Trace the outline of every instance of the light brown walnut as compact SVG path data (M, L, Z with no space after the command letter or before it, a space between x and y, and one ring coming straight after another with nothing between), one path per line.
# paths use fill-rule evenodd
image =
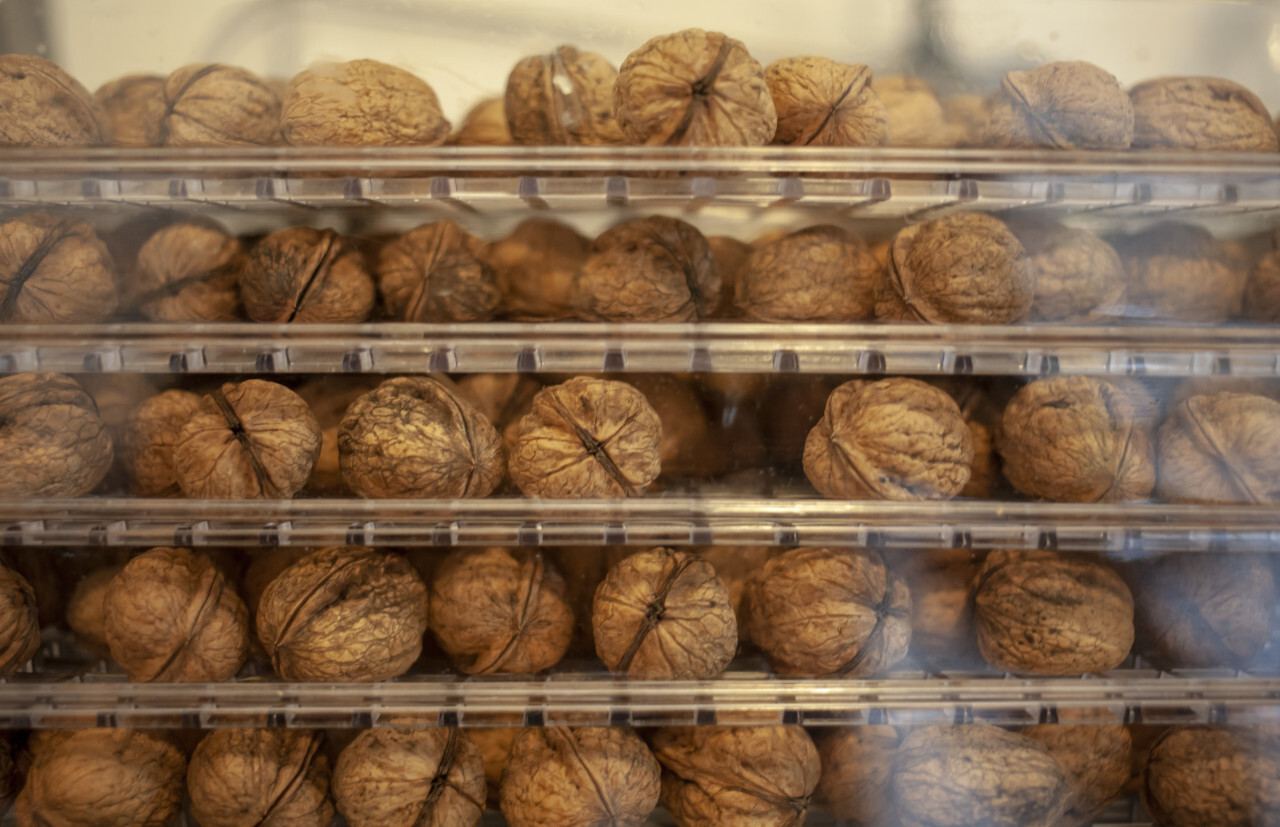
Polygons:
M876 296L882 277L881 269L861 238L833 225L806 228L766 243L754 245L740 271L734 294L735 307L745 319L771 322L802 321L857 321L871 318L874 314Z
M240 278L240 291L248 317L254 321L278 323L347 323L364 321L372 311L376 299L374 282L361 253L350 241L331 230L318 230L308 227L294 227L269 235L254 246Z
M815 797L819 805L838 819L850 821L859 825L879 825L888 822L888 783L893 754L902 737L894 727L881 725L866 725L835 730L817 741L817 747L821 761L822 773Z
M0 146L39 147L85 147L102 145L110 139L108 121L98 103L85 87L55 64L39 56L18 54L0 55Z
M1089 231L1046 222L1017 222L1009 225L1024 249L1031 267L1035 273L1035 287L1031 315L1033 319L1049 321L1085 321L1124 315L1123 305L1127 275L1122 261L1113 247Z
M457 128L448 140L447 144L459 146L511 146L515 143L507 124L503 97L494 97L481 100L468 111Z
M5 473L0 476L0 498L45 498L76 497L90 492L103 480L112 465L113 445L108 429L99 416L93 400L73 378L57 373L13 374L0 378L0 456L5 457Z
M947 145L948 136L942 106L932 88L923 79L907 76L880 76L872 81L871 88L887 110L889 125L889 145L897 147L934 147Z
M984 139L985 144L992 147L1041 147L1057 149L1127 150L1134 136L1134 109L1129 97L1121 88L1115 77L1094 64L1082 61L1055 61L1029 71L1012 71L1003 76L1000 95L993 99Z
M527 57L518 62L507 79L504 108L508 128L515 143L525 145L615 145L624 143L623 135L613 113L613 87L619 73L606 58L594 53L581 51L565 44L549 54Z
M173 147L202 146L246 147L279 144L280 100L268 83L244 69L214 63L187 65L169 74L164 85L165 110L158 127L159 145Z
M1248 278L1248 269L1235 267L1226 248L1202 227L1176 223L1163 223L1135 235L1116 240L1116 247L1124 262L1128 277L1124 306L1126 315L1163 322L1173 321L1222 322L1241 312L1244 289Z
M485 774L480 749L458 728L374 729L361 732L340 753L333 773L333 794L338 809L352 827L381 827L394 824L406 827L470 827L478 822L485 807Z
M87 221L71 218L56 218L45 213L29 213L0 224L0 323L16 324L71 323L95 323L108 319L117 308L118 288L115 265L107 248Z
M999 93L997 92L986 96L975 94L958 94L949 96L940 100L945 122L946 138L941 141L942 145L960 148L976 148L984 146L984 134L990 118L989 113L992 104Z
M774 550L766 546L736 546L716 545L696 549L699 556L711 563L718 578L726 586L736 619L739 638L746 639L746 619L742 609L742 599L746 584L759 568L774 554Z
M24 577L4 564L0 564L0 678L6 677L27 664L39 650L41 644L39 620L35 593Z
M774 143L807 146L880 146L889 142L888 111L870 87L872 72L866 65L838 63L827 58L810 56L779 59L765 68L765 79L777 112L777 128Z
M165 113L164 89L166 78L160 75L136 74L122 77L104 84L95 91L94 97L102 112L102 122L113 146L136 148L160 146L160 122Z
M1086 708L1082 710L1061 710L1061 723L1028 726L1021 729L1021 734L1037 742L1050 753L1063 769L1071 789L1071 802L1059 827L1080 827L1091 824L1120 795L1130 779L1132 752L1132 740L1126 725L1105 722L1106 709L1098 712Z
M173 450L182 429L202 408L201 395L178 389L171 389L151 397L135 408L124 427L123 443L121 459L134 494L145 497L178 496L180 492L173 456Z
M1276 813L1280 811L1280 754L1274 740L1242 728L1193 726L1171 728L1158 738L1151 748L1140 789L1143 804L1157 823L1171 827L1251 827L1275 824Z
M579 270L588 258L590 242L571 227L554 220L535 218L522 221L511 234L488 245L483 256L493 270L502 298L501 308L504 317L520 321L568 319L574 315L573 286Z
M1207 77L1162 77L1139 83L1129 91L1134 111L1133 149L1266 152L1275 152L1280 146L1268 109L1259 98L1246 88L1229 80Z
M1224 503L1274 505L1280 503L1280 401L1257 395L1223 391L1215 394L1189 397L1175 407L1159 430L1157 491L1168 501L1181 503Z
M491 320L499 309L501 294L494 271L484 259L484 243L464 230L449 219L419 226L381 247L376 268L378 287L391 321L418 322L477 322Z
M210 222L185 221L164 227L153 234L138 251L133 302L147 319L170 322L231 321L239 317L240 301L239 288L246 257L240 242L219 226Z
M290 81L281 105L281 135L286 143L296 146L433 146L443 143L450 133L450 125L443 115L439 101L431 86L410 72L375 60L362 59L343 63L323 63L302 71Z
M66 622L80 644L98 657L111 658L110 649L105 630L105 597L116 575L124 568L121 564L98 569L78 580L67 602Z
M187 787L191 802L191 813L201 827L239 827L249 824L265 827L329 827L334 817L334 807L328 796L330 778L329 761L323 750L324 735L320 730L217 729L205 736L195 748L187 768Z

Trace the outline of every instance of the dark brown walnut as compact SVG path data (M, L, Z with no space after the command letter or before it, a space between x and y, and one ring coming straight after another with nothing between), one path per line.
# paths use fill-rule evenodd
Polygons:
M818 805L838 819L850 821L859 825L881 825L888 821L887 790L893 753L902 737L893 726L867 725L834 730L816 742L823 772L814 796Z
M1128 277L1124 306L1127 315L1159 321L1222 322L1240 313L1248 270L1233 267L1226 248L1201 226L1165 222L1138 234L1117 240L1115 245L1124 262Z
M954 400L945 392L914 379L892 378L874 382L854 380L837 387L829 396L823 417L806 438L803 457L805 475L823 496L836 499L878 499L901 500L950 499L968 483L973 453L972 436Z
M115 265L107 248L87 221L70 218L56 218L44 213L30 213L0 224L0 323L95 323L109 318L118 306L118 290Z
M626 383L579 376L564 383L541 390L534 397L531 411L517 423L507 468L514 482L528 496L577 499L610 498L638 496L660 473L661 420L641 392Z
M267 82L246 70L221 64L192 64L178 69L168 76L164 85L165 110L158 129L160 145L173 147L196 146L259 146L279 143L280 99Z
M417 227L380 248L376 272L379 290L391 320L410 322L474 322L491 320L499 309L501 294L494 271L484 259L484 243L461 228L452 220L443 220Z
M822 419L830 395L840 383L839 377L821 376L790 376L783 374L769 378L757 403L761 436L768 454L767 461L775 468L800 473L806 440L809 434Z
M706 239L714 258L721 281L720 299L718 307L712 315L713 318L732 318L736 313L736 303L735 298L742 269L752 249L750 245L728 236L708 236ZM710 376L724 377L725 375L707 375Z
M746 617L742 610L742 599L746 584L755 573L773 554L773 549L763 546L721 546L704 547L696 549L699 556L711 563L717 576L728 590L730 603L735 614L740 639L745 639Z
M301 72L290 81L282 102L280 129L284 142L297 146L433 146L443 143L450 133L450 125L443 115L439 101L431 86L408 71L375 60L363 59L342 63L321 64Z
M247 259L239 241L211 222L185 221L164 227L152 235L138 252L133 302L148 319L159 321L231 321L238 317L240 304L239 283Z
M747 636L762 649L780 674L810 677L826 676L869 677L893 668L906 654L911 640L911 597L905 582L886 566L882 557L873 551L799 547L768 560L745 585L742 606Z
M175 745L161 737L141 731L122 729L90 729L75 731L37 751L14 810L20 827L47 825L94 825L101 827L171 827L183 806L185 757Z
M121 458L133 493L144 497L177 496L180 492L173 456L174 446L183 427L201 411L202 396L183 390L171 389L151 397L135 408L124 428Z
M753 248L741 269L734 293L734 301L739 314L746 319L770 322L801 321L854 321L872 318L877 290L882 277L881 269L861 238L834 226L826 225L807 228Z
M494 726L496 727L470 729L467 734L470 740L478 746L483 760L487 804L492 807L497 807L501 779L507 765L514 740L521 731L519 727L511 726Z
M488 245L484 252L484 258L493 270L501 296L501 312L504 317L520 321L568 319L574 315L572 287L579 270L588 258L589 242L573 228L557 221L535 218L525 220L509 235Z
M641 827L659 802L660 766L644 742L627 727L541 727L523 729L513 742L509 762L500 787L499 797L502 814L512 827L556 827L569 824Z
M459 670L467 674L536 673L554 666L567 652L574 625L573 611L567 602L564 577L539 552L520 549L456 550L439 564L431 580L429 626L439 644Z
M364 321L372 310L376 299L374 283L361 252L349 241L332 230L318 230L308 227L295 227L271 234L255 245L240 278L240 292L247 315L254 321L281 323L343 323Z
M905 581L911 596L911 652L926 664L945 666L970 666L978 659L972 632L973 623L972 584L981 561L975 553L966 549L940 549L897 554L892 562L896 574Z
M1113 720L1110 711L1085 708L1078 710L1059 710L1060 723L1029 726L1022 729L1021 734L1035 741L1045 748L1062 767L1071 789L1071 800L1060 827L1091 824L1121 793L1129 781L1131 770L1132 739L1126 726L1107 722Z
M1046 222L1015 222L1010 227L1022 245L1035 275L1035 286L1031 314L1032 319L1048 321L1083 321L1124 315L1123 304L1127 279L1123 262L1113 247L1089 231Z
M248 611L230 584L208 556L177 548L155 548L129 561L109 586L103 600L105 636L113 659L124 668L132 682L215 682L233 679L247 657L249 641Z
M1000 93L991 103L984 141L987 146L1002 148L1042 147L1056 149L1121 150L1128 148L1134 136L1134 109L1129 97L1114 76L1094 64L1082 61L1055 61L1029 71L1012 71L1003 76Z
M1027 737L984 724L924 726L907 733L895 751L889 785L892 812L903 827L966 827L979 824L985 827L1050 827L1057 824L1070 802L1071 787L1060 765L1042 745Z
M1180 503L1228 503L1274 505L1280 502L1280 402L1263 396L1229 392L1189 397L1176 406L1158 432L1158 473L1156 485L1159 494L1167 500Z
M977 576L973 593L975 626L980 653L992 666L1006 671L1052 675L1070 675L1104 672L1120 665L1129 655L1134 642L1134 600L1123 579L1112 568L1097 558L1050 552L994 551L987 557Z
M330 827L335 811L328 795L330 777L329 762L323 750L323 733L318 730L260 729L217 729L205 736L195 748L187 770L187 787L191 801L191 813L202 827L238 827L249 824L265 827Z
M631 555L612 567L595 591L592 622L596 652L609 670L635 679L700 680L715 677L726 669L738 646L738 629L729 593L710 563L695 555L666 548L657 548Z
M639 374L628 377L628 382L643 394L658 415L662 426L659 454L662 472L665 477L687 477L702 478L714 476L724 464L727 446L722 443L709 419L701 397L686 376L675 374Z
M22 576L5 565L0 564L0 678L6 677L25 665L40 648L40 629L35 592Z
M1109 381L1080 376L1058 376L1029 383L1021 388L1006 406L998 445L1005 477L1020 491L1032 497L1059 502L1123 502L1146 499L1155 485L1155 455L1152 424L1135 404L1131 396Z
M84 147L105 144L110 137L104 113L92 95L77 81L51 61L32 55L9 54L0 56L0 145L31 147Z
M80 496L93 490L107 473L112 464L113 446L107 427L102 421L92 398L70 377L56 373L26 373L0 377L0 456L4 457L5 473L0 476L0 498L51 498Z
M504 108L508 128L515 143L525 145L615 145L624 143L623 135L613 113L613 88L618 72L606 58L565 44L549 54L527 57L518 62L507 79Z
M986 214L961 212L904 228L893 238L887 270L876 299L876 316L887 321L944 323L1003 324L1023 320L1029 313L1034 300L1037 273L1018 240L1002 221Z
M1280 146L1269 112L1261 100L1245 87L1226 79L1205 77L1161 77L1135 85L1129 92L1134 112L1133 149L1160 149L1213 151L1275 152Z
M1262 257L1251 270L1244 294L1243 307L1245 316L1252 321L1275 324L1280 323L1280 251L1273 251Z
M1138 567L1133 578L1140 652L1161 668L1183 668L1244 667L1252 662L1272 636L1272 619L1278 598L1273 573L1265 556L1246 554L1172 554Z
M14 746L13 739L8 733L0 733L0 818L4 817L8 812L21 785L21 781L14 757Z
M180 430L172 449L175 472L180 490L187 498L216 499L290 498L305 485L321 448L321 430L315 417L297 394L278 383L252 379L236 384L228 383L201 398L201 407Z
M165 113L164 89L166 78L158 75L138 74L122 77L104 84L95 91L94 97L102 112L102 122L113 146L135 148L160 146L159 125Z
M770 143L777 129L777 114L761 67L742 43L723 34L694 28L653 38L625 58L613 89L614 113L626 139L633 144L711 146L758 146Z
M886 109L889 123L889 144L898 147L927 147L944 146L948 137L942 106L932 88L924 81L918 78L906 76L882 76L873 80L871 87Z
M888 111L870 87L872 72L866 65L838 63L826 58L809 56L779 59L765 68L765 79L777 112L777 128L774 143L807 146L879 146L889 143Z
M758 827L792 827L803 823L821 775L820 757L809 735L799 726L727 727L723 726L661 728L652 738L653 751L663 768L661 802L680 827L708 827L731 824L749 824Z
M66 622L80 644L97 656L104 658L112 657L105 630L105 598L112 582L124 566L116 565L99 569L78 580L67 604Z
M342 476L351 490L363 497L424 498L438 499L483 497L491 493L503 477L503 450L498 434L485 417L456 390L428 376L391 378L352 403L339 425L338 446Z
M502 97L486 98L476 104L466 113L461 123L447 141L450 145L465 146L511 146L515 143L507 124L504 101Z
M287 681L381 681L404 674L419 656L427 626L427 590L411 565L402 557L365 548L331 547L312 553L285 569L265 590L257 607L256 630L278 676Z
M477 823L485 807L485 774L480 749L459 729L450 727L419 730L404 729L364 730L339 755L333 774L333 795L339 811L352 827L380 827L384 825L403 825L407 827L468 827Z
M1142 800L1147 810L1158 823L1170 827L1249 827L1274 824L1280 805L1280 756L1273 741L1240 727L1195 727L1170 728L1152 746L1140 788Z
M721 283L715 259L705 238L695 227L678 219L661 216L653 216L617 225L599 236L592 245L590 257L583 263L574 281L572 292L574 305L584 318L601 321L673 322L694 321L708 317L719 307Z

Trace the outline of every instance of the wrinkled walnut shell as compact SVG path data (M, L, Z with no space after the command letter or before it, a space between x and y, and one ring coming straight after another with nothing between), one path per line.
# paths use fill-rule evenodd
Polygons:
M1251 827L1273 823L1280 801L1280 759L1274 741L1240 728L1176 727L1166 731L1151 747L1140 790L1143 804L1158 823L1170 827Z
M1078 321L1124 315L1123 303L1127 278L1123 262L1113 247L1094 234L1086 230L1048 223L1019 222L1010 226L1025 250L1030 266L1036 272L1031 318L1048 321Z
M1280 324L1280 251L1273 251L1262 257L1252 269L1245 290L1243 305L1246 317L1252 321L1275 324Z
M1267 108L1259 98L1243 86L1225 79L1205 77L1165 77L1146 81L1133 87L1129 93L1134 113L1134 133L1132 144L1133 149L1176 149L1212 151L1275 152L1280 146Z
M1022 729L1021 734L1037 742L1050 753L1063 769L1071 789L1071 801L1063 818L1062 827L1091 824L1121 793L1131 778L1132 740L1126 725L1101 723L1102 715L1089 713L1087 709L1080 711L1061 711L1062 723L1029 726Z
M182 222L162 228L151 236L138 252L134 302L148 319L159 321L230 321L237 318L240 304L239 285L246 258L239 241L219 227L208 223Z
M44 213L30 213L0 224L0 323L94 323L108 319L117 307L118 293L115 265L107 248L87 221L69 218L59 219Z
M338 809L352 827L381 827L385 825L404 825L408 827L470 827L478 822L485 806L485 779L483 762L479 748L459 729L451 727L420 730L403 729L365 730L343 749L334 768L333 793Z
M905 76L881 76L872 81L871 88L886 109L889 125L889 145L897 147L932 147L945 145L948 137L942 106L932 89L926 82L918 78Z
M296 227L268 235L253 248L240 279L240 290L247 315L254 321L280 323L343 323L364 321L372 310L375 300L374 282L365 265L364 257L348 240L331 230L318 230L308 227Z
M201 827L240 827L247 824L298 827L329 827L334 817L334 807L328 796L330 776L328 759L322 749L324 736L319 730L235 729L217 729L205 736L195 748L187 770L187 787L191 800L191 813Z
M882 278L881 269L860 237L830 225L811 227L753 247L741 269L734 293L735 305L745 319L773 322L796 321L853 321L871 318L874 312L876 293Z
M286 143L296 146L433 146L443 143L449 134L450 125L443 115L438 98L430 85L408 71L374 60L363 59L342 63L321 64L301 72L290 81L281 106L281 135Z
M746 639L745 629L746 621L742 608L742 599L746 584L755 573L773 554L772 548L761 546L731 546L717 545L697 549L698 555L712 564L717 576L727 589L736 620L740 639Z
M201 410L202 398L197 394L172 388L149 398L134 410L125 426L121 459L130 481L130 488L133 493L143 497L175 496L180 493L173 458L173 448L183 427Z
M888 111L870 87L872 74L870 68L862 64L843 64L821 57L793 57L774 61L765 69L765 79L777 112L777 128L774 143L807 146L879 146L889 143Z
M40 626L34 591L22 576L0 563L0 678L8 676L26 664L40 649Z
M588 257L589 242L574 229L557 221L533 218L525 220L507 237L489 244L483 256L492 268L501 294L503 315L514 320L554 320L570 318L573 314L573 285L579 270Z
M1060 149L1123 150L1129 147L1134 135L1134 109L1129 97L1121 88L1115 77L1094 64L1082 61L1055 61L1029 71L1012 71L1003 76L1000 95L993 100L984 139L986 145L998 148L1018 148L1041 147Z
M483 258L484 244L449 219L418 226L382 247L379 254L377 269L378 286L388 313L394 321L417 322L464 322L487 321L495 316L502 297L493 271Z
M107 83L97 89L93 96L102 110L102 122L113 146L137 148L160 146L159 126L166 109L164 94L165 76L141 74L122 77Z
M265 81L244 69L218 64L192 64L176 70L167 78L164 87L165 111L158 128L160 145L174 147L197 146L260 146L278 143L281 106L278 96Z
M1222 322L1240 313L1248 270L1233 266L1227 249L1202 227L1175 223L1164 223L1132 236L1117 240L1116 247L1124 262L1128 277L1124 306L1126 315L1160 321L1181 321Z
M866 725L837 730L818 741L817 747L821 761L822 773L815 797L820 806L838 819L851 821L857 824L879 825L887 822L887 790L893 753L902 737L892 726Z
M515 142L508 128L503 99L498 97L485 99L474 105L466 114L461 123L447 142L452 145L463 146L512 146Z
M0 146L41 147L81 147L102 145L110 137L105 116L95 98L77 81L51 61L34 55L8 54L0 56Z
M1159 431L1157 491L1168 501L1181 503L1227 503L1273 505L1280 503L1280 402L1258 395L1226 392L1190 397L1177 405Z
M618 72L609 61L598 54L582 51L565 44L550 54L527 57L517 63L508 77L504 101L504 111L510 134L518 145L615 145L624 143L622 132L614 118L612 94Z
M0 498L51 498L80 496L93 490L107 473L112 464L113 446L107 427L99 417L94 401L73 378L57 373L11 374L0 379L0 455L5 458L5 473L0 475Z

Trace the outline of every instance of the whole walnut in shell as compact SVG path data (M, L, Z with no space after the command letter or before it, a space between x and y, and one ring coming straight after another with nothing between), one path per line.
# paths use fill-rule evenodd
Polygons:
M1173 223L1163 223L1138 234L1117 240L1116 247L1124 262L1128 277L1124 306L1126 315L1163 321L1223 322L1240 312L1248 271L1233 266L1226 248L1201 226Z
M887 823L888 783L893 754L901 739L899 732L891 726L867 725L835 730L816 743L821 761L822 773L816 792L816 801L837 819L852 821L856 824L877 825Z
M653 752L663 767L661 802L680 827L708 827L727 824L747 824L759 827L787 827L802 824L821 775L820 757L809 735L799 726L728 727L721 726L660 728L652 739Z
M580 499L639 496L660 472L659 446L662 432L660 419L641 392L626 383L579 376L560 385L544 388L535 395L530 413L517 422L508 465L509 474L522 492L529 496Z
M37 751L15 808L18 826L29 827L40 825L97 825L101 827L171 827L181 810L184 795L183 782L186 761L181 751L169 741L145 732L122 729L91 729L72 732Z
M1267 108L1259 98L1243 86L1225 79L1206 77L1162 77L1136 84L1129 93L1134 113L1134 134L1132 144L1133 149L1177 149L1209 151L1275 152L1280 146Z
M1062 710L1060 723L1028 726L1021 729L1021 734L1037 742L1050 753L1063 769L1071 789L1071 801L1063 820L1063 826L1091 824L1121 793L1130 780L1132 751L1132 740L1126 725L1104 722L1103 715L1109 714L1104 709L1100 715L1087 709L1076 711Z
M609 670L639 679L698 680L712 678L724 671L736 651L738 640L736 620L727 587L721 582L711 564L695 555L666 548L658 548L630 555L611 568L595 591L592 622L596 652Z
M397 146L414 145L433 146L443 143L449 134L450 125L443 115L439 101L432 87L410 72L375 60L362 59L343 63L320 64L301 72L290 81L281 106L281 135L286 143L296 146Z
M237 318L240 304L239 285L246 257L239 241L218 226L207 222L184 221L164 227L153 234L141 248L137 258L134 301L143 315L152 320L176 322L189 321L230 321Z
M70 218L56 218L44 213L29 213L0 224L0 323L17 324L42 323L93 323L105 320L115 311L118 299L115 265L107 248L87 221Z
M902 827L1052 827L1069 806L1071 788L1061 766L1045 748L1032 739L985 724L924 726L907 733L895 751L889 784L892 809Z
M468 322L487 321L495 317L502 296L493 270L484 259L484 244L449 219L419 226L381 247L376 270L379 290L391 320L410 322Z
M178 389L171 389L151 397L135 408L125 425L121 458L133 493L143 497L174 496L180 493L173 457L173 450L182 429L202 408L201 395Z
M991 103L984 143L992 147L1042 147L1058 149L1122 150L1129 147L1134 135L1134 109L1129 97L1121 88L1115 77L1094 64L1082 61L1055 61L1029 71L1012 71L1003 77L1000 94Z
M1273 741L1239 728L1175 727L1166 731L1152 746L1140 788L1143 804L1157 823L1171 827L1249 827L1273 824L1280 807L1280 756Z
M0 563L0 678L8 676L26 664L40 649L40 626L34 590L21 575Z
M893 238L886 275L876 300L876 317L890 321L944 323L1005 324L1022 320L1028 315L1034 300L1036 273L1019 241L1002 221L986 214L960 212L904 228Z
M1050 552L1001 551L991 552L978 574L973 597L978 646L985 660L998 669L1047 675L1071 675L1102 672L1115 668L1127 658L1134 643L1134 600L1125 582L1112 568L1095 558Z
M201 407L180 430L172 451L177 482L185 497L215 499L290 498L305 485L322 446L319 423L299 395L278 383L252 379L236 384L228 383L201 398Z
M870 87L872 72L866 65L838 63L827 58L810 56L779 59L765 68L765 79L777 112L777 129L773 142L781 144L809 146L880 146L889 142L888 111Z
M503 477L503 449L496 430L475 407L452 388L430 377L393 377L352 403L339 425L338 446L342 476L351 490L364 497L427 498L437 499L483 497L491 493Z
M1127 276L1122 261L1113 247L1089 231L1057 224L1038 222L1017 222L1010 226L1023 247L1036 278L1031 318L1048 321L1081 321L1122 315Z
M160 142L159 125L165 114L166 104L164 95L165 77L157 75L139 74L122 77L104 84L95 91L94 97L102 112L101 120L113 146L137 148L158 146Z
M578 271L573 286L573 300L581 315L590 320L609 321L665 322L695 321L710 316L719 305L720 280L715 259L705 238L695 227L678 219L662 216L652 216L618 225L601 234L592 245L591 254Z
M328 796L330 776L328 759L323 751L323 733L317 730L239 729L217 729L205 736L195 748L187 768L187 787L191 800L192 814L201 827L239 827L246 824L278 827L329 827L334 817L334 807Z
M0 475L0 498L51 498L80 496L94 489L111 468L113 454L112 440L92 398L70 377L56 373L11 374L0 379L0 456L4 456L6 473Z
M466 674L535 673L551 667L563 657L570 643L574 622L573 612L565 598L565 580L540 552L520 549L455 550L439 564L431 580L429 622L433 635L458 669Z
M896 147L925 147L944 146L948 137L942 106L932 88L924 81L918 78L906 76L882 76L872 81L871 89L881 101L887 112L889 124L889 144Z
M484 99L468 110L461 123L448 140L448 144L460 146L511 146L515 143L507 124L504 101L501 97Z
M634 144L712 146L758 146L770 143L777 129L777 115L762 68L742 43L717 32L708 32L695 28L651 39L627 57L620 68L613 92L614 114L626 138Z
M502 298L503 317L519 320L557 320L573 316L573 284L579 270L588 257L589 242L574 229L557 221L535 218L522 221L511 234L488 245L483 256L493 270Z
M459 729L451 727L428 729L375 729L362 731L339 755L333 774L333 793L338 809L352 827L380 827L384 825L403 825L415 827L468 827L477 823L485 807L485 781L483 760L479 748Z
M286 681L378 681L393 678L407 671L420 654L427 625L427 591L418 575L405 558L364 548L334 547L319 550L288 567L268 585L260 600L256 621L257 633L277 674Z
M112 582L124 566L116 565L99 569L78 580L67 603L66 622L80 644L98 657L111 658L110 650L105 631L105 599Z
M130 560L110 584L103 600L105 634L113 659L122 666L132 682L215 682L233 679L247 657L249 640L247 608L209 557L179 548L156 548Z
M1192 396L1176 406L1159 430L1157 491L1168 501L1181 503L1229 503L1271 505L1280 504L1280 402L1263 396L1225 391L1210 395Z
M1253 321L1280 325L1280 251L1273 251L1262 257L1251 270L1244 294L1243 307L1247 318Z
M896 572L906 583L911 595L911 651L927 665L968 666L978 659L972 633L973 609L970 592L979 562L972 551L965 549L920 550L897 555L892 562Z
M47 147L77 147L96 146L105 143L110 135L104 113L92 95L77 81L51 61L34 55L9 54L0 56L0 146Z
M193 64L178 69L168 76L164 85L165 110L158 127L159 145L175 147L198 146L258 146L278 143L281 106L278 96L265 81L244 69L218 64Z
M973 454L972 436L954 400L943 391L914 379L892 378L874 382L854 380L837 387L829 396L823 417L806 438L803 458L805 474L823 496L838 499L878 499L901 500L946 499L958 494L968 481Z
M1155 455L1150 423L1127 394L1109 381L1080 376L1057 376L1023 385L1005 408L999 442L1004 474L1017 489L1030 496L1058 502L1122 502L1146 499L1155 485Z
M874 312L876 295L882 276L879 265L860 238L838 227L828 225L811 227L753 247L740 271L734 294L735 303L743 318L769 322L802 321L853 321L871 318Z
M254 321L282 323L340 323L365 321L376 302L374 283L360 251L349 241L331 230L318 230L308 227L295 227L271 234L256 244L240 277L240 290L247 315Z
M508 77L504 101L504 109L508 128L515 143L525 145L616 145L624 142L621 130L614 118L612 97L617 71L609 61L598 54L582 51L565 44L549 54L527 57L518 62Z
M766 562L745 585L742 604L747 636L762 649L780 674L810 677L829 676L868 677L889 670L906 655L911 639L911 598L906 584L887 567L879 553L853 549L803 548L790 550Z

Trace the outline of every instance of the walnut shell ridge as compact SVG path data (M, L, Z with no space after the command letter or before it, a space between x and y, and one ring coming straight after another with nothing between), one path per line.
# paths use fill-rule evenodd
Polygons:
M625 142L613 112L613 88L618 72L607 59L595 53L581 51L565 44L549 54L527 57L518 62L508 77L504 101L504 111L509 132L515 143L525 145L617 145Z
M41 643L39 618L37 609L35 592L21 575L0 563L0 677L6 677L25 665L39 651Z
M308 227L294 227L267 236L254 247L240 277L240 290L246 313L253 321L283 323L350 323L364 321L373 309L376 296L373 278L367 270L363 255L350 241L331 230L318 230Z
M1029 71L1012 71L1003 77L1000 95L991 103L984 144L994 147L1043 147L1059 149L1126 150L1134 138L1134 106L1114 76L1094 64L1082 61L1055 61Z
M323 751L323 733L318 730L236 729L217 729L205 736L195 748L187 769L187 787L191 800L192 814L201 827L239 827L246 824L286 827L328 827L333 820L334 807L328 796L330 776L328 759Z
M1274 823L1275 815L1280 808L1280 761L1274 741L1235 727L1171 727L1151 747L1140 788L1143 804L1157 822L1168 827L1249 827Z
M119 298L115 264L106 246L87 221L70 218L56 218L44 213L29 213L0 224L0 323L94 323L108 319L116 309Z
M496 315L502 297L494 273L484 258L484 244L449 219L419 226L381 247L376 268L378 287L391 320L410 322L465 322L488 321Z
M1266 105L1248 89L1229 80L1207 77L1162 77L1139 83L1129 91L1134 113L1133 149L1180 149L1205 151L1276 152L1280 145Z
M0 379L0 455L5 458L6 473L0 476L0 498L51 498L80 496L93 490L109 471L113 457L112 439L92 399L74 379L59 373L11 374Z
M861 238L838 227L828 225L810 227L753 247L739 271L734 290L734 304L746 319L770 322L801 321L853 321L871 318L874 314L876 294L882 279L881 268Z
M1280 402L1259 395L1228 392L1189 397L1175 408L1159 431L1157 491L1168 501L1181 503L1227 503L1273 505L1280 504Z
M231 321L237 319L240 306L239 284L246 257L240 242L220 227L208 222L185 221L159 229L143 245L138 254L133 302L148 319L159 321Z
M281 106L278 96L265 81L244 69L214 63L189 65L178 69L169 75L164 84L165 111L158 128L159 145L174 147L197 146L264 146L278 143Z
M39 147L85 147L102 145L109 139L108 122L96 99L76 80L51 61L35 55L8 54L0 56L0 146Z
M202 409L201 395L178 389L170 389L147 399L132 412L125 426L121 459L134 494L145 497L174 496L180 494L173 458L173 448L184 425Z
M872 74L867 65L838 63L827 58L810 56L786 58L774 61L765 69L765 77L777 114L777 129L773 142L781 144L811 146L879 146L889 143L888 111L870 86Z
M443 115L439 101L431 86L410 72L375 60L362 59L343 63L320 64L299 73L290 82L282 100L280 129L284 142L296 146L432 146L442 144L450 133L450 125Z
M485 775L481 751L461 729L450 727L418 730L408 729L374 729L362 731L341 752L334 770L333 793L338 809L352 827L381 827L385 825L411 825L415 827L469 827L479 821L485 806Z

